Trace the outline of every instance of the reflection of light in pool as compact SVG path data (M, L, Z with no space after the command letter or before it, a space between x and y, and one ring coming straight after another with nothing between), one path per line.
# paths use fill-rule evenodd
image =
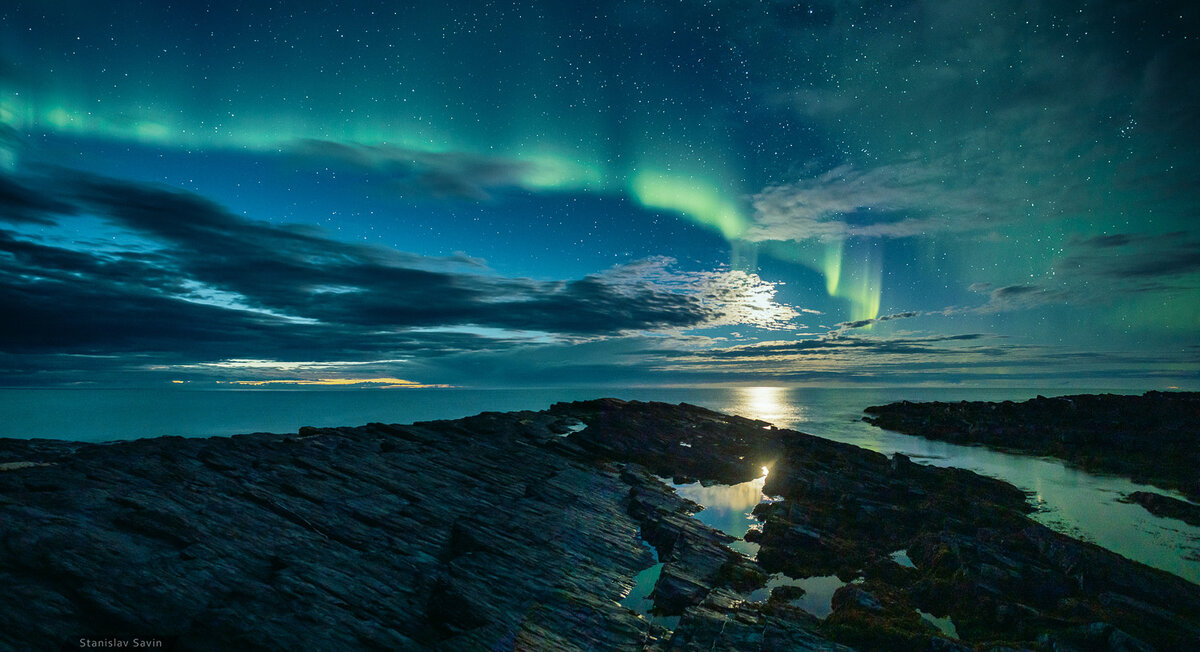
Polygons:
M730 544L731 548L753 559L757 554L760 545L742 540L747 530L758 524L752 513L755 506L770 499L762 493L769 469L762 466L763 476L750 481L734 485L716 485L704 486L698 482L684 485L672 485L680 496L702 505L705 509L695 515L699 521L739 539Z
M735 388L702 405L717 411L770 421L781 428L791 428L889 455L897 451L932 466L962 468L1007 481L1032 494L1036 511L1030 517L1054 530L1091 541L1126 557L1175 574L1194 583L1200 583L1200 528L1174 520L1154 516L1139 505L1119 502L1120 497L1137 490L1151 491L1184 500L1182 494L1135 483L1125 478L1090 474L1055 460L1006 453L977 446L964 446L920 438L877 428L861 421L864 406L885 404L897 400L1000 400L1032 397L1036 392L1023 396L1016 390L965 390L961 388L932 390L879 390L791 389L775 392L773 388ZM765 413L774 411L787 416L769 420ZM769 409L768 397L783 404Z

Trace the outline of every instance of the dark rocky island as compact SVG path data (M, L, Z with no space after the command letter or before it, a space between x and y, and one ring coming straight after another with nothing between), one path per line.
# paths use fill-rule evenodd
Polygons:
M960 444L979 444L1026 454L1056 457L1093 472L1125 476L1142 483L1180 491L1194 501L1200 500L1200 393L1150 391L1141 396L1106 395L1081 395L1047 398L1042 396L1023 402L904 402L868 407L866 421L885 429Z
M1029 519L1026 496L1010 485L961 470L935 468L700 408L608 400L556 405L544 412L488 413L455 421L302 430L298 435L259 434L207 439L157 438L102 445L42 440L0 441L0 649L76 649L96 641L157 642L176 649L715 650L964 650L968 649L1171 650L1200 648L1200 586L1049 530ZM755 508L762 526L746 536L762 546L755 561L727 548L730 538L691 517L699 507L680 497L661 477L736 484L759 476L764 465L771 469L764 492L782 498ZM776 573L802 577L836 575L844 581L823 621L793 606L795 587L780 587L763 603L745 599ZM664 565L654 591L655 611L678 619L671 632L619 604L637 573L654 563L651 545ZM949 617L956 639L930 623Z
M1159 494L1142 491L1135 491L1124 497L1123 501L1140 505L1150 512L1161 517L1178 519L1191 525L1200 526L1200 506Z

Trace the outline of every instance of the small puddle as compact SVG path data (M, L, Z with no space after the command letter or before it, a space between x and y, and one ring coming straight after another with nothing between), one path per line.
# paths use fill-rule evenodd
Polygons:
M751 529L761 526L752 513L755 506L762 502L772 502L779 499L768 497L762 492L769 470L763 466L763 475L753 480L735 485L713 485L705 486L698 482L680 485L672 483L667 479L661 479L672 486L680 496L705 507L693 517L707 525L737 538L729 547L754 560L759 550L758 544L745 541L742 537Z
M693 517L707 525L737 538L729 547L755 560L760 546L742 539L748 529L757 529L762 526L752 514L754 507L763 502L774 502L782 499L768 496L762 493L769 470L763 466L763 475L750 481L734 485L675 484L666 478L658 478L674 488L679 495L705 507ZM766 602L773 590L782 587L797 587L803 590L803 594L787 602L822 620L832 614L832 599L835 592L847 584L834 575L794 578L782 573L775 573L769 577L765 586L750 593L747 597L748 602ZM654 616L649 613L653 606L653 601L649 596L661 573L663 563L657 563L634 577L634 587L621 603L651 621L673 630L679 617L667 618ZM948 618L937 618L923 612L921 616L948 636L957 638L953 624ZM890 554L890 558L902 567L916 568L904 548ZM646 544L655 555L656 563L658 558L652 547Z
M655 561L653 565L637 573L633 579L633 585L630 591L618 604L633 611L646 620L671 631L678 627L680 616L661 616L653 614L654 601L650 596L661 574L664 564L659 559L657 550L643 539L642 543L651 553Z
M705 508L692 516L706 525L738 538L729 544L730 548L752 559L756 557L760 545L742 540L747 530L761 526L752 514L754 507L762 502L771 502L779 499L766 496L762 492L769 470L763 466L763 476L750 481L734 485L713 485L705 486L700 483L674 484L668 477L658 479L673 488L679 495ZM647 620L670 630L674 630L680 618L653 615L654 600L650 597L665 565L659 561L657 550L642 539L642 544L654 555L655 564L639 572L633 579L633 588L618 604L634 611ZM680 442L680 446L687 446L686 442Z
M946 636L953 639L958 639L958 635L955 626L949 616L945 617L937 617L927 612L916 610L918 614L922 619L935 627Z
M574 423L566 426L567 432L557 433L557 436L562 437L567 437L575 433L581 432L587 428L587 424L580 421Z
M823 620L832 613L832 599L835 592L849 583L840 580L836 575L820 576L796 579L781 573L775 573L769 577L765 586L750 593L746 600L753 602L764 602L768 600L773 590L780 587L798 587L804 590L804 595L788 601L790 605L797 607Z
M909 557L906 549L901 549L890 554L890 557L894 562L903 567L910 568L916 568L914 564Z

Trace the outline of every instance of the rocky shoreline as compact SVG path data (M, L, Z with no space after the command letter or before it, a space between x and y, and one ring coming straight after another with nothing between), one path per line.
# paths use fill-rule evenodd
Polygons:
M1047 398L1042 396L1022 402L901 402L866 408L864 420L884 429L960 444L979 444L1023 454L1056 457L1092 472L1126 476L1137 482L1180 491L1194 501L1200 501L1200 393L1151 391L1139 396L1113 395L1078 395Z
M1195 526L1200 526L1200 506L1163 495L1144 491L1135 491L1124 497L1122 501L1140 505L1151 513L1164 518L1173 518Z
M752 650L1179 649L1200 647L1200 586L1054 532L1029 519L1026 497L1013 486L961 470L935 468L692 406L602 400L556 405L543 412L486 413L458 420L348 428L306 428L294 435L263 433L211 439L158 438L106 444L0 439L0 649L62 649L90 640L155 641L175 649L359 649ZM658 478L732 484L759 477L763 466L771 469L763 492L781 498L755 508L762 526L746 536L761 545L756 561L728 549L730 538L691 517L698 508ZM835 593L830 616L820 620L792 604L797 589L782 586L761 604L745 598L779 572L793 578L835 575L847 584ZM637 573L655 563L647 542L664 565L653 594L656 612L680 618L671 632L619 605ZM955 639L933 625L929 617L953 621Z

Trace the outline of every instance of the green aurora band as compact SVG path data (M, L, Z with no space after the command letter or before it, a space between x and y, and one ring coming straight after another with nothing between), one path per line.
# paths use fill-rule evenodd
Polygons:
M729 175L697 165L693 151L680 151L674 161L661 141L623 151L620 158L627 160L652 160L651 167L624 169L600 158L580 141L548 143L542 130L509 137L517 145L502 150L487 142L469 143L470 134L444 133L423 124L409 131L389 124L369 126L354 123L335 133L298 119L283 119L268 125L253 117L240 118L233 112L214 129L201 131L167 123L163 113L185 114L184 108L142 115L137 108L121 109L112 115L100 109L86 110L63 102L10 90L0 102L0 122L16 132L47 132L178 149L231 149L269 154L286 151L297 142L308 139L332 140L343 143L394 145L417 151L436 153L461 152L527 163L518 185L533 191L586 191L627 195L647 209L673 212L722 235L731 245L734 267L753 271L755 256L744 254L759 247L742 240L750 224L745 190ZM881 296L879 257L848 255L846 241L828 242L822 255L797 260L825 275L827 295L848 300L851 320L876 318ZM15 167L15 155L9 153L6 167ZM445 122L456 124L453 114Z

